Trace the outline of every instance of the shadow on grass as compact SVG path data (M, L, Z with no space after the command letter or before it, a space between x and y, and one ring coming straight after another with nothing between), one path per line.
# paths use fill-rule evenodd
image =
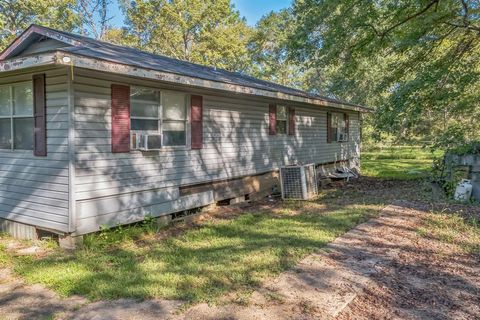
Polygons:
M321 247L359 223L365 220L372 214L366 210L348 209L325 214L311 213L292 215L282 215L272 216L260 213L246 213L233 220L208 224L196 230L189 231L179 237L170 238L142 246L132 243L112 248L83 249L70 256L60 252L39 260L32 258L16 258L15 271L31 282L40 282L67 296L75 294L83 295L93 300L100 299L111 299L124 297L180 299L190 301L212 301L228 291L257 285L266 278L273 276L293 266L305 255Z

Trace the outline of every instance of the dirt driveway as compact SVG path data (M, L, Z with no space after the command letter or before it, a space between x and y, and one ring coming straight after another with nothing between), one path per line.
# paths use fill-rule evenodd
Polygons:
M340 314L338 319L382 319L386 318L409 319L480 319L480 256L465 253L459 246L447 243L437 236L430 234L420 234L426 220L433 216L420 209L417 203L400 202L395 206L389 206L383 212L383 217L368 224L363 235L344 238L347 250L342 249L331 256L335 261L351 269L366 267L363 259L372 259L373 263L370 269L363 270L370 273L370 283Z
M446 244L438 239L422 236L419 231L429 213L415 209L417 205L406 202L399 202L384 209L381 216L357 227L336 240L319 253L307 257L293 270L282 275L253 294L251 300L245 307L232 304L216 307L201 305L192 308L177 318L182 319L384 319L480 319L480 262L477 256L465 254L458 246Z
M338 238L321 251L306 258L293 269L268 282L240 301L227 296L222 303L215 306L204 304L187 307L176 301L151 300L142 302L130 300L104 301L90 303L79 297L63 299L41 286L27 286L4 270L0 275L0 319L44 319L53 314L55 319L273 319L474 319L480 318L480 261L478 256L466 252L456 244L448 243L427 232L420 232L431 214L419 205L408 202L397 202L383 209L381 216L359 226Z

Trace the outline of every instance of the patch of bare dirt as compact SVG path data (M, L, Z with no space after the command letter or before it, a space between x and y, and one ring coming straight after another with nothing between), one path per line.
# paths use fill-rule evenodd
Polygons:
M30 320L34 319L83 320L147 320L166 319L176 311L182 304L180 301L164 300L153 300L141 301L130 299L121 299L113 301L102 301L91 303L85 298L78 296L74 296L67 298L63 298L52 291L40 285L30 285L26 284L20 279L13 276L9 270L5 269L0 269L0 320L16 320L21 319Z
M52 291L40 285L27 285L21 279L14 277L10 271L6 269L0 269L0 319L4 320L17 319L46 319L53 314L66 312L75 310L87 303L87 300L78 296L74 296L67 299L62 299Z
M480 262L479 256L464 253L459 247L419 235L418 228L422 225L427 213L417 203L399 202L392 212L384 209L384 216L376 220L376 226L368 231L368 237L355 244L356 254L347 252L347 257L362 255L378 257L378 261L373 267L370 277L372 281L340 314L337 319L476 319L480 318ZM349 262L350 267L361 264L359 259ZM345 253L340 252L339 257L346 257Z
M417 209L423 211L428 212L432 211L459 214L466 218L474 218L480 221L480 206L477 204L471 204L457 203L447 199L440 187L425 180L388 180L369 177L362 177L346 182L341 180L332 182L329 188L334 190L338 190L341 194L339 198L343 202L348 203L357 202L361 199L368 203L374 202L393 203L400 199L409 201L404 203L413 209ZM436 189L439 194L434 194Z

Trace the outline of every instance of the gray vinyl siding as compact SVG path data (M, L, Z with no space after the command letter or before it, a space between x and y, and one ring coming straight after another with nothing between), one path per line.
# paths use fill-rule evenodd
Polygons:
M64 232L68 231L69 215L69 189L68 124L67 73L66 68L34 72L46 74L46 85L47 141L48 157L35 157L30 150L0 150L0 217L31 225ZM0 84L8 84L32 80L33 72L0 77Z
M203 94L204 114L204 145L202 150L175 149L147 152L134 151L118 154L111 153L111 129L110 86L112 82L161 88L159 83L78 70L74 79L75 123L75 189L77 224L77 233L96 231L101 224L112 225L123 221L132 222L148 214L156 215L196 204L207 204L213 200L210 194L186 197L179 197L178 187L211 181L228 179L272 171L285 164L300 163L321 163L358 158L360 141L358 112L349 112L350 122L350 141L343 143L326 143L326 120L327 108L291 105L296 108L296 136L281 135L273 136L268 135L268 101L247 99L240 96L221 96L195 91L194 94ZM190 92L187 88L176 88L180 91Z
M21 57L35 54L49 51L61 48L67 46L65 43L52 39L46 39L42 41L36 41L31 44L26 48L25 49L14 56L13 56L9 58L17 57Z

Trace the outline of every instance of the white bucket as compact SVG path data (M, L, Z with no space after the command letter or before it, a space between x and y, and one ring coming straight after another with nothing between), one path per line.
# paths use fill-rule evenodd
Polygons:
M457 185L455 192L454 197L455 200L460 201L469 201L471 196L473 187L470 180L464 179Z

